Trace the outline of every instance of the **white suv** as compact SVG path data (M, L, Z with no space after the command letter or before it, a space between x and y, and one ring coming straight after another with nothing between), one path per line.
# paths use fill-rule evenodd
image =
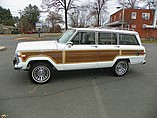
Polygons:
M131 31L117 30L107 29L75 28L68 30L60 37L58 41L50 41L24 42L18 44L15 53L14 68L17 69L29 70L29 76L32 81L36 83L45 83L49 81L53 74L53 69L57 69L58 71L69 70L85 69L104 68L112 68L113 74L117 76L122 76L126 74L128 70L130 64L141 64L139 63L146 64L145 58L146 54L145 53L145 48L142 46L140 38L137 32Z

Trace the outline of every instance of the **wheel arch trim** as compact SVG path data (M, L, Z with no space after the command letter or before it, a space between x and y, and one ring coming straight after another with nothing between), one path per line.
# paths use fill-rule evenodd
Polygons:
M119 58L115 58L112 64L112 68L116 63L117 61L121 60L125 60L129 63L130 63L130 59L126 57L124 58L125 57L121 57Z
M23 67L23 69L24 69L28 68L30 63L35 62L41 62L42 61L47 62L57 69L58 71L57 65L53 60L48 57L30 57L32 58L28 58L26 62L22 62L25 63Z

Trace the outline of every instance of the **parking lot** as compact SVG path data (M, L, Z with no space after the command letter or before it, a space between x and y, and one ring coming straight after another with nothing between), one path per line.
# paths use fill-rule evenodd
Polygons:
M0 35L0 45L7 47L7 50L0 52L0 114L7 114L9 118L157 118L157 76L157 44L143 44L146 48L147 58L146 56L147 64L143 65L134 65L130 67L128 73L123 77L114 77L110 71L110 69L86 70L76 71L59 72L55 72L53 78L49 83L42 85L33 84L29 79L27 72L19 71L15 71L12 63L14 52L16 46L19 41L13 40L16 36L4 36Z

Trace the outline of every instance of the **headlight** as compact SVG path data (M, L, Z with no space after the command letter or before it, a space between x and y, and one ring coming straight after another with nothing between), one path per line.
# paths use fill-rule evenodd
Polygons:
M20 57L21 57L21 52L17 52L17 56Z

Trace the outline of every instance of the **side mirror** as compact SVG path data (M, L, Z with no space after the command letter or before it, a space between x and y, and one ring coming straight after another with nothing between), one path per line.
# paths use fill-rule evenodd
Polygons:
M73 42L69 42L66 44L70 47L73 46Z

